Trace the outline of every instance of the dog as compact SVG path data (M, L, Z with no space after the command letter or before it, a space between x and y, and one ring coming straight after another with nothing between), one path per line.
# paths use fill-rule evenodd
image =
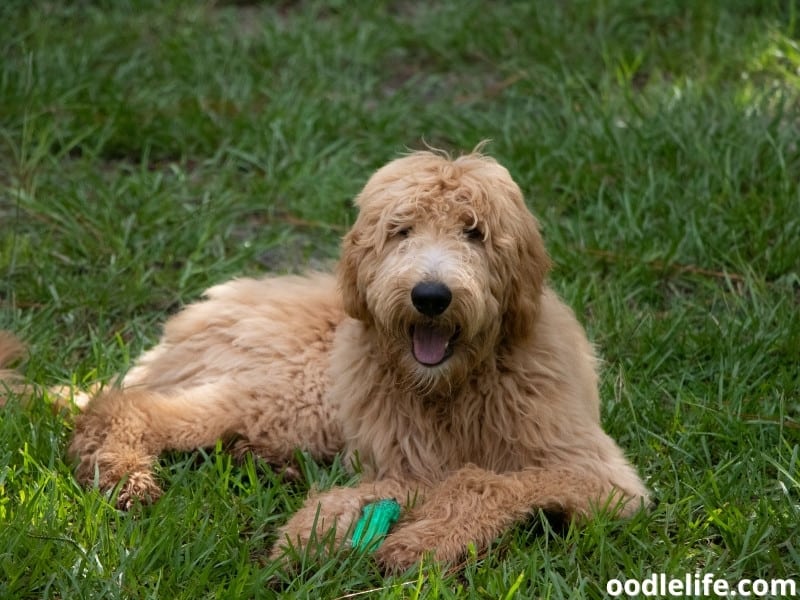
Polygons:
M455 158L427 150L398 158L374 173L356 199L358 217L344 239L336 273L234 280L208 289L205 298L167 320L160 343L140 357L120 385L97 394L77 417L69 453L76 463L76 477L84 484L116 491L119 508L157 499L161 492L153 472L153 464L164 450L191 450L227 439L235 456L251 453L291 473L298 448L323 462L341 453L347 466L361 471L359 484L314 493L279 531L272 555L278 559L327 537L335 548L344 546L366 503L390 497L404 506L402 517L374 553L386 570L406 570L428 553L437 561L456 562L472 544L481 551L506 530L540 509L583 520L602 510L626 517L649 503L648 490L620 448L601 428L596 354L575 316L546 283L550 264L537 223L507 169L479 151Z

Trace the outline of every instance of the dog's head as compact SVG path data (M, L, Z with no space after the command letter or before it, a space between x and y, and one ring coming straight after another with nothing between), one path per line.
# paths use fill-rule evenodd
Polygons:
M356 200L360 215L344 239L339 272L339 281L347 314L375 328L379 353L420 391L438 389L461 382L479 363L493 356L500 359L514 345L531 334L545 277L550 265L535 219L526 207L520 190L505 168L492 159L475 153L453 160L432 152L420 152L395 160L375 173Z

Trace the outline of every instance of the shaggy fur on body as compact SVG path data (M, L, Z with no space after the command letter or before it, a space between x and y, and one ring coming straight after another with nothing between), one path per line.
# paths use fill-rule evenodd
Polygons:
M357 199L359 217L343 242L338 274L236 280L208 289L207 299L188 307L166 323L162 341L138 360L119 387L95 396L78 419L70 449L81 482L110 490L122 482L117 502L125 509L134 499L155 500L161 493L151 469L160 452L210 446L220 438L233 440L234 453L253 452L276 466L290 466L298 447L323 461L343 451L347 460L364 468L359 485L316 492L280 530L274 554L280 556L290 547L301 550L333 529L333 542L342 545L366 502L391 496L405 506L404 515L375 554L388 569L407 569L429 551L437 560L456 561L471 543L484 549L495 537L539 508L581 518L608 506L624 517L647 502L647 490L619 447L601 428L595 354L574 314L545 283L550 264L536 223L508 171L491 159L476 153L454 159L423 151L395 160L376 172Z

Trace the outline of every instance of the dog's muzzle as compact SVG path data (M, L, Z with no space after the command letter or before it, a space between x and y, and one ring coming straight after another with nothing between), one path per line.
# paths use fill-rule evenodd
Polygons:
M452 300L452 292L444 283L436 281L425 281L415 285L411 292L412 303L417 311L432 321L423 321L416 324L411 328L412 352L416 360L421 364L427 366L435 366L443 362L453 354L453 343L461 331L457 328L454 332L453 328L436 323L434 319L446 311Z

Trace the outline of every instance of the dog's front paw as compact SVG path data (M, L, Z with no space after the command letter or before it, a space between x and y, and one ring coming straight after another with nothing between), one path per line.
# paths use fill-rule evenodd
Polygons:
M421 562L423 558L428 556L437 561L448 562L457 560L463 548L453 547L447 543L448 532L439 530L436 526L426 521L420 521L405 524L387 536L383 543L375 552L375 558L386 572L403 572Z
M322 556L331 554L343 546L346 535L360 515L362 507L365 501L356 490L349 488L335 488L316 497L309 498L304 507L297 511L278 532L278 539L271 555L272 559L290 560L292 555L315 555Z
M162 495L162 491L155 481L151 473L145 472L137 472L130 474L122 484L116 499L116 505L118 509L128 511L138 502L143 503L151 503L155 501Z
M409 569L421 561L427 549L418 544L417 540L412 539L399 533L389 535L374 553L375 559L381 567L383 571L391 573L401 573Z
M429 557L438 562L453 563L459 560L466 551L466 546L459 542L458 536L454 536L452 528L438 520L424 519L403 524L387 536L383 543L375 552L375 558L386 572L402 572L421 562L425 558Z

